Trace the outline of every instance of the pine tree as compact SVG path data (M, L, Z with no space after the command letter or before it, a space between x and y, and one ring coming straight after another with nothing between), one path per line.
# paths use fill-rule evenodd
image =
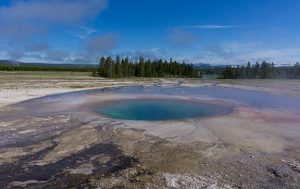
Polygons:
M113 69L113 61L111 57L109 57L111 56L107 57L105 62L106 68L106 73L108 78L112 78L113 76L113 72L114 74Z
M249 62L247 63L246 72L246 77L247 79L251 79L252 77L252 72L251 63Z
M107 70L106 59L102 56L100 60L98 72L99 76L106 77L107 77Z
M137 76L141 77L145 77L145 65L144 58L142 57L140 57L138 67Z
M121 77L121 64L119 55L117 55L116 60L115 67L114 71L115 71L114 77L119 78Z

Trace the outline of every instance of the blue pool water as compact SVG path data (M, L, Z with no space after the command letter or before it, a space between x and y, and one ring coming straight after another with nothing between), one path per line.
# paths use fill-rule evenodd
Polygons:
M226 106L222 104L217 104L205 103L193 101L173 99L169 100L163 99L134 99L132 100L122 100L109 103L101 107L97 108L98 112L106 116L117 119L134 120L154 121L165 120L176 120L192 118L201 117L220 115L228 113L232 111L232 109L230 106Z
M168 87L152 86L130 86L126 87L122 87L108 88L84 91L73 93L69 93L52 95L38 99L28 101L27 106L32 110L38 110L39 112L43 112L40 108L36 108L41 106L40 101L42 98L43 102L52 103L52 102L59 103L76 103L84 101L87 95L91 94L95 95L100 94L117 94L125 97L133 95L141 95L151 98L151 96L158 98L172 99L177 96L180 96L192 99L211 99L219 102L223 102L231 105L235 107L240 105L260 109L283 111L300 112L300 97L286 95L274 94L268 92L226 87L214 86L201 86L197 87L179 86ZM217 115L220 107L210 104L210 106L205 106L208 104L194 104L189 101L184 102L175 100L164 101L156 99L155 101L149 99L143 100L138 98L133 100L121 100L104 105L101 103L94 102L92 106L92 111L97 111L103 115L117 119L140 120L160 120L181 119L197 117L201 117L209 115ZM54 109L46 109L45 112L54 111L58 111ZM214 109L210 110L212 106ZM222 114L223 109L221 109Z
M191 96L212 98L236 103L251 106L262 109L283 109L300 110L300 98L284 95L279 95L273 94L266 92L250 90L235 88L228 88L216 86L187 87L182 86L174 87L163 87L153 86L149 87L137 86L132 86L128 87L124 87L108 89L102 92L112 92L125 95L128 94L155 94L183 96Z

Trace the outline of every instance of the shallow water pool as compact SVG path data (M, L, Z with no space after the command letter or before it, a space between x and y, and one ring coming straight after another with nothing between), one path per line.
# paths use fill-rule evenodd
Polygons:
M134 99L130 100L123 100L113 101L102 106L96 109L97 112L104 115L115 119L136 120L152 121L171 120L176 120L192 118L200 117L213 116L220 115L228 113L232 111L231 107L220 104L187 100L171 99Z

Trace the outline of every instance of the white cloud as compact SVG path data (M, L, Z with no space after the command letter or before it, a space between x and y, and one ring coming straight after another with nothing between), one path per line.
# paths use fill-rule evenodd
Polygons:
M49 44L45 42L40 42L42 43L36 43L30 44L24 48L26 48L26 50L36 52L41 52L46 51L51 49L50 45Z
M84 48L90 53L94 53L107 52L112 49L116 48L118 44L117 37L117 35L115 34L109 33L109 34L94 36L87 38L83 43Z
M49 61L64 62L70 57L70 53L66 51L62 50L48 50L50 51L46 52L46 56L43 58L48 61Z
M191 32L185 30L181 28L174 28L170 31L169 36L169 41L171 44L172 45L179 47L189 47L197 43L199 39L198 38L196 35Z
M62 25L79 24L87 20L95 18L102 10L106 8L107 4L107 0L88 0L90 1L82 0L47 0L49 1L41 0L20 0L16 1L12 1L8 6L4 6L0 7L0 20L1 28L0 33L1 37L8 38L11 40L22 40L30 38L38 34L43 34L47 33L48 29L53 26ZM92 32L87 29L86 29L87 32Z
M0 5L0 25L2 26L0 30L0 50L4 49L0 54L2 58L16 59L25 61L46 62L67 62L76 58L74 58L71 52L63 50L59 48L50 46L47 41L47 35L51 32L70 31L68 32L78 38L86 40L98 30L84 25L91 22L107 7L108 0L10 0L8 5ZM103 44L112 44L107 41L105 42L106 37L103 37L102 45L102 49L106 48ZM91 56L87 54L84 58ZM10 46L9 50L7 50L7 46Z
M0 12L1 20L12 21L18 21L16 22L25 21L31 21L31 20L39 22L56 23L74 23L79 22L86 18L91 17L97 16L101 10L102 10L106 7L107 3L105 0L88 0L90 1L82 0L47 0L49 1L41 0L21 0L17 1L12 1L12 4L10 6L2 7L0 8Z
M272 61L276 64L291 63L293 64L297 62L300 62L300 48L286 48L284 49L269 49L256 51L245 55L245 59L248 59L253 61L262 60Z
M11 50L13 51L9 51L7 52L8 56L12 58L13 59L19 59L24 57L25 55L26 54L22 51L18 50Z
M200 62L214 64L228 64L237 65L235 64L244 65L249 61L253 63L257 61L260 62L264 61L273 62L276 64L289 64L293 65L297 62L300 62L300 48L273 49L265 49L261 50L257 49L253 50L251 47L248 51L241 51L238 49L232 49L229 51L207 51L203 51L199 53L199 56L195 56L192 61L195 62Z

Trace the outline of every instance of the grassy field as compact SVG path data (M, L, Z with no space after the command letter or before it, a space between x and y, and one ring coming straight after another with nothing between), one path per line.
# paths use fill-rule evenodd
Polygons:
M52 94L77 91L87 89L91 89L107 87L120 86L138 84L143 84L153 81L150 79L113 79L115 80L97 77L93 77L92 73L86 72L35 72L19 71L17 72L0 72L0 107L30 99Z
M66 80L71 79L85 79L90 78L88 79L96 78L92 77L92 73L88 72L41 72L23 71L13 72L5 71L1 71L0 74L0 78L1 80L14 79L16 80L21 79L62 79Z
M243 80L236 79L232 80L200 79L167 78L133 78L109 79L97 77L93 77L91 72L38 72L26 71L10 72L2 71L0 74L0 104L8 104L15 101L14 99L25 100L34 97L57 93L74 91L97 88L118 86L139 85L146 85L150 84L161 85L165 84L170 85L188 85L192 86L207 85L212 85L226 87L232 87L243 88L253 90L258 90L267 91L279 94L298 96L300 96L300 84L299 80Z

